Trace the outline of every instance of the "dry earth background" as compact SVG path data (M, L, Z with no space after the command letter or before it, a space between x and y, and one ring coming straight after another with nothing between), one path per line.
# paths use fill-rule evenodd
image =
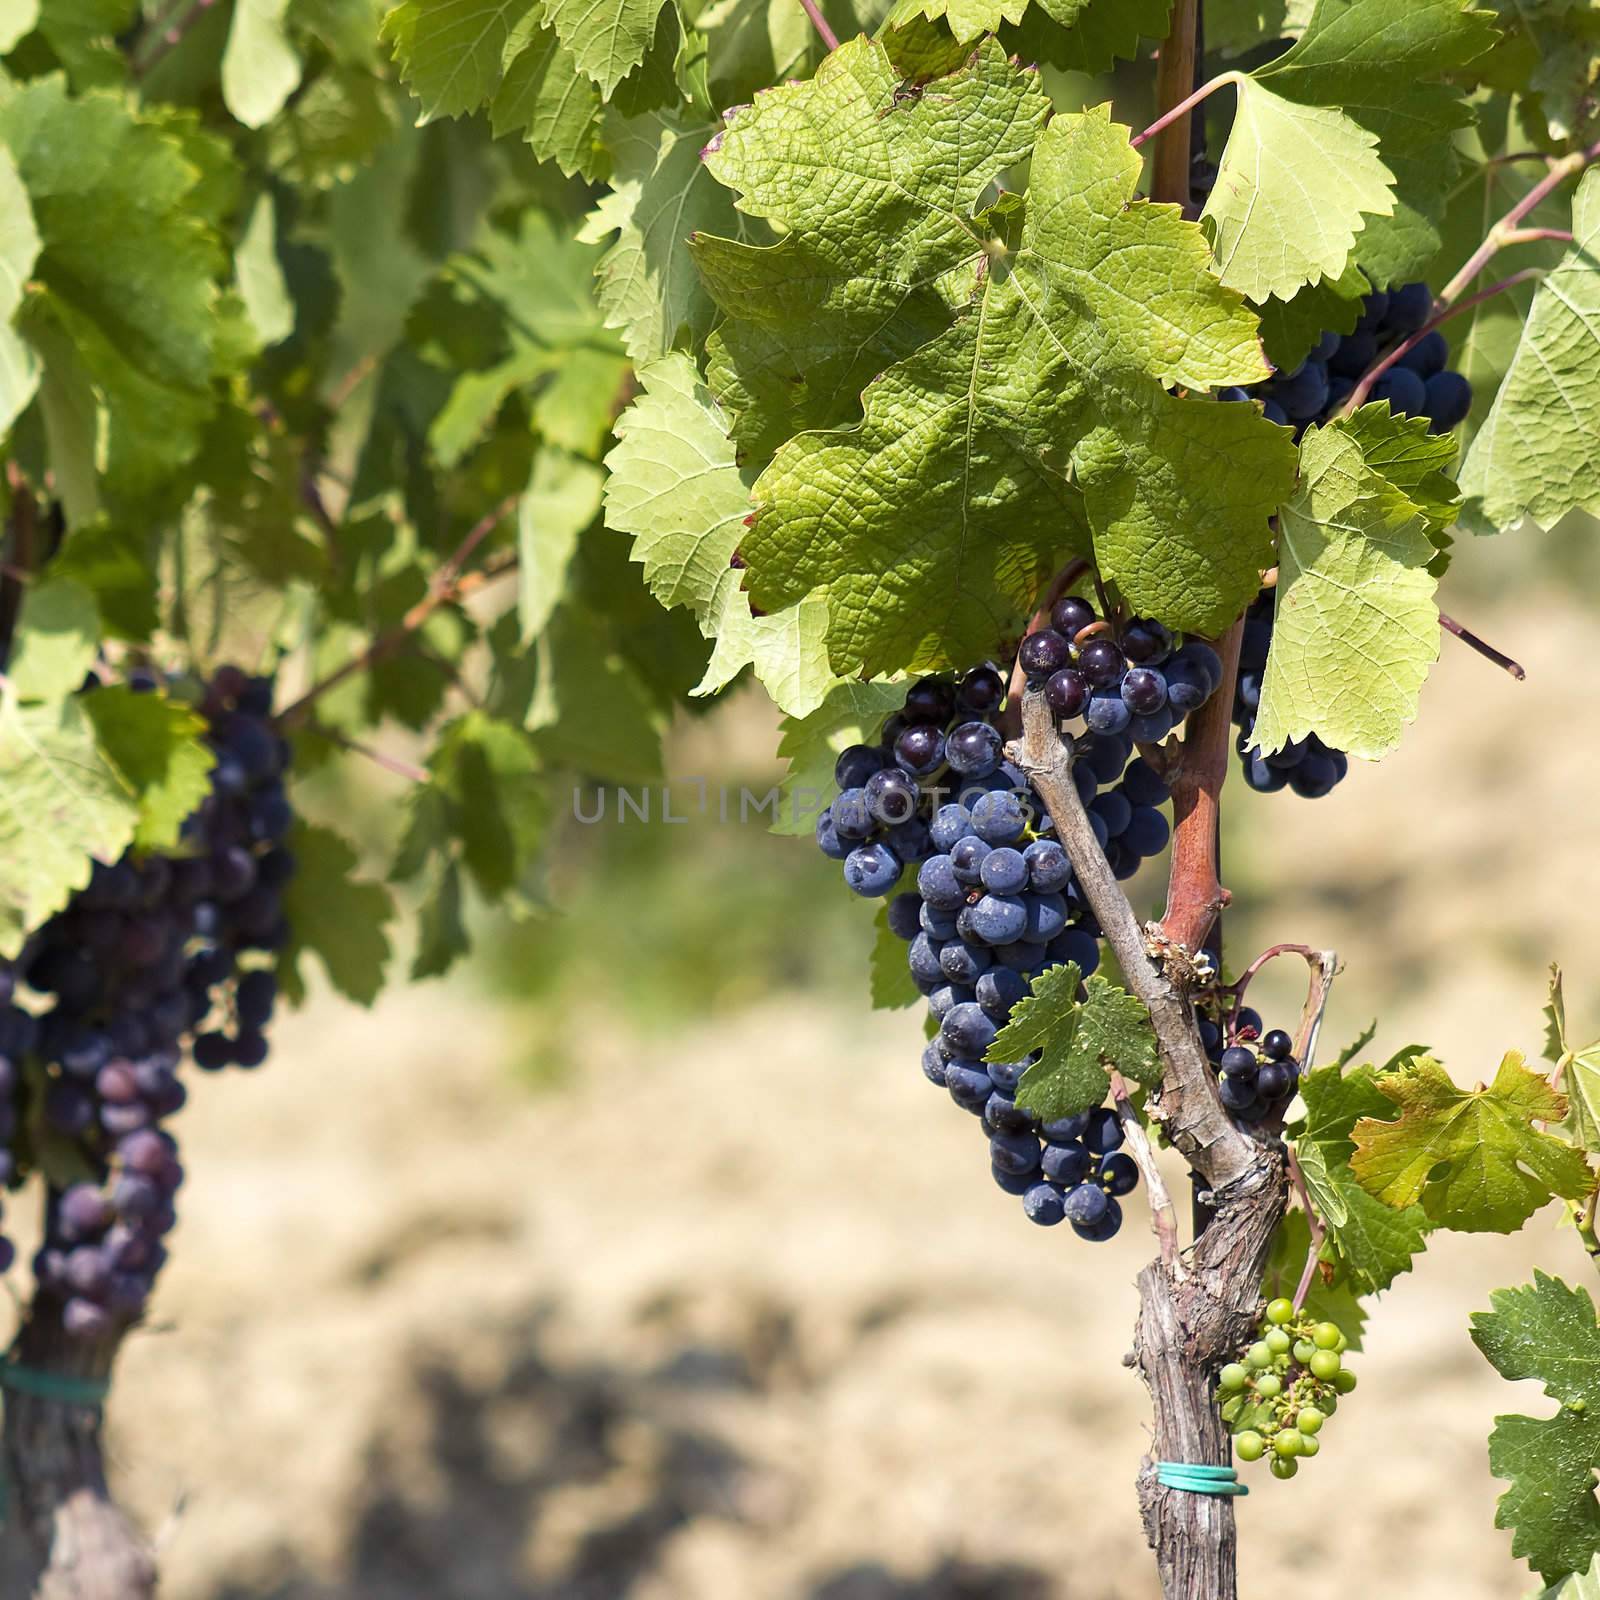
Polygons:
M972 1124L923 1084L912 1017L868 1013L863 981L776 990L658 1025L597 983L519 1001L515 975L486 995L480 979L394 991L370 1014L323 994L279 1027L274 1060L255 1079L202 1080L182 1121L190 1181L154 1324L129 1341L109 1414L115 1483L160 1544L169 1600L1131 1600L1156 1593L1130 1487L1145 1438L1143 1388L1120 1364L1134 1317L1133 1275L1152 1246L1140 1201L1110 1247L1031 1227L990 1182ZM1531 669L1521 687L1449 644L1408 745L1319 804L1243 796L1227 876L1246 906L1229 929L1235 956L1280 937L1339 947L1347 959L1324 1039L1335 1047L1381 1012L1379 1049L1428 1040L1465 1084L1490 1075L1504 1047L1538 1048L1544 962L1564 961L1576 1026L1600 1032L1600 876L1593 618L1559 593L1507 614L1480 602L1472 617ZM1548 1212L1520 1240L1439 1239L1379 1305L1359 1367L1363 1388L1330 1427L1323 1456L1290 1485L1256 1474L1242 1513L1245 1595L1288 1581L1300 1600L1361 1594L1505 1600L1537 1588L1496 1529L1484 1441L1497 1410L1549 1411L1534 1385L1503 1385L1468 1342L1467 1315L1536 1262L1583 1282L1583 1253ZM837 892L822 863L783 904L788 939L828 942L834 974L867 948L867 918L810 912ZM771 743L752 704L683 738L674 771ZM593 968L630 987L662 952L622 899ZM721 895L739 948L743 899L713 840L698 839L700 869L670 891ZM740 864L799 860L801 841L740 840ZM1270 1015L1299 1006L1286 972Z

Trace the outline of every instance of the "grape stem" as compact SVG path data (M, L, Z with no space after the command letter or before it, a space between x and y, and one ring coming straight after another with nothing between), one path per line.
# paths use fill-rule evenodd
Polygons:
M1234 983L1224 989L1234 997L1228 1016L1226 1030L1230 1043L1235 1032L1245 993L1253 977L1274 959L1287 954L1299 955L1315 968L1321 953L1307 945L1294 943L1279 943L1265 950L1252 960Z
M275 717L278 727L288 730L305 722L313 705L327 693L411 645L417 633L439 607L465 599L469 594L519 568L515 555L493 568L468 572L463 570L475 551L513 510L522 496L513 493L477 523L430 579L427 594L408 610L397 625L374 638L366 648L311 685Z
M170 25L163 24L156 36L153 48L141 55L136 53L130 64L130 74L135 78L142 78L179 45L196 24L215 4L217 0L194 0L187 10Z
M1320 1252L1326 1233L1325 1227L1312 1202L1304 1177L1293 1148L1289 1146L1287 1154L1288 1165L1291 1181L1307 1217L1310 1239L1307 1256L1293 1299L1294 1308L1297 1313L1302 1310L1318 1269Z
M1413 349L1437 327L1483 302L1524 282L1545 276L1544 268L1530 267L1520 270L1467 298L1436 311L1418 330L1377 360L1364 374L1340 411L1339 415L1349 415L1365 403L1372 387L1381 376Z
M800 0L802 7L825 46L831 52L838 49L840 41L822 13L816 0Z
M1245 74L1235 71L1228 71L1203 83L1129 141L1133 148L1139 148L1153 137L1163 133L1180 119L1186 119L1195 108L1221 88L1241 81ZM1187 81L1192 81L1193 67L1193 54L1191 49ZM1158 62L1158 86L1161 61L1166 59L1166 47L1164 46ZM1185 139L1185 163L1188 158L1187 143ZM1174 66L1173 76L1178 75Z
M1453 618L1441 611L1439 615L1440 624L1446 631L1501 668L1518 681L1525 681L1527 675L1525 669L1516 661L1497 650Z
M414 784L427 784L431 777L426 769L359 742L340 731L308 717L300 724L307 732L324 739L349 752L363 757L379 767Z
M1145 1181L1150 1203L1152 1227L1157 1236L1161 1260L1178 1280L1185 1275L1179 1253L1177 1212L1147 1133L1130 1100L1126 1083L1119 1072L1113 1069L1109 1075L1113 1104L1121 1123L1129 1152Z
M1600 1237L1596 1230L1596 1209L1600 1202L1600 1192L1592 1193L1585 1201L1569 1202L1569 1207L1577 1233L1585 1251L1596 1266L1600 1268Z

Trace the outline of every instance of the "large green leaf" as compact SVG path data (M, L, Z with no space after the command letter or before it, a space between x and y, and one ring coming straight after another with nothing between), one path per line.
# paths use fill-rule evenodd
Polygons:
M603 98L609 99L619 83L643 61L653 41L663 0L546 0L546 20L572 55L578 70L598 85Z
M599 136L601 100L598 88L579 72L571 53L554 31L543 25L542 9L535 5L514 27L504 47L501 79L489 104L490 122L496 137L520 131L538 159L554 161L564 173L596 177L604 166Z
M1255 741L1268 753L1313 732L1331 747L1374 760L1394 748L1417 709L1420 688L1438 651L1439 631L1428 512L1376 466L1373 457L1393 458L1399 471L1421 478L1449 464L1455 450L1451 439L1427 435L1425 422L1389 419L1387 405L1364 408L1358 428L1339 421L1304 433L1299 487L1279 516L1279 571L1272 642L1255 729Z
M1490 533L1514 526L1526 517L1547 530L1574 508L1600 513L1600 454L1593 445L1600 432L1600 260L1600 171L1590 170L1583 178L1573 202L1573 245L1539 286L1508 373L1462 464L1461 487L1467 502L1461 521L1477 533Z
M386 15L382 36L389 41L403 78L421 103L424 119L459 116L472 112L491 99L501 84L502 61L514 29L535 6L534 0L407 0Z
M25 285L34 268L41 245L28 197L15 163L8 151L0 146L0 436L4 435L37 391L39 376L38 362L32 350L10 326L23 297Z
M1472 1338L1484 1355L1509 1381L1537 1380L1562 1408L1545 1420L1511 1414L1497 1417L1489 1445L1491 1472L1512 1484L1500 1499L1494 1525L1514 1530L1512 1553L1525 1558L1547 1583L1588 1571L1600 1543L1600 1510L1595 1493L1596 1472L1600 1469L1600 1327L1589 1295L1535 1269L1533 1284L1492 1293L1492 1310L1472 1315Z
M285 913L293 938L280 960L292 994L304 994L305 983L300 961L305 954L316 954L334 988L348 999L370 1007L382 990L392 949L387 930L395 915L392 893L381 883L357 878L358 853L340 834L324 826L300 823L290 841L299 869L284 892Z
M1104 110L1055 118L1034 149L1025 219L1009 204L980 216L967 211L987 174L964 153L993 149L997 129L1032 129L1023 87L1005 98L1006 70L987 44L933 115L896 111L894 72L880 48L862 40L837 51L813 83L781 89L735 120L710 164L741 191L741 204L790 230L768 256L818 262L848 303L860 295L892 317L911 286L969 265L976 293L954 324L871 383L858 429L803 433L783 446L755 486L756 522L743 543L754 603L770 610L825 592L833 669L867 674L981 659L1018 625L1046 573L1063 555L1086 550L1085 516L1101 570L1137 609L1183 628L1214 632L1239 611L1272 558L1267 523L1292 482L1289 438L1250 409L1174 397L1166 388L1248 380L1264 371L1253 315L1209 273L1203 237L1173 209L1135 199L1141 161ZM822 333L825 368L835 348Z
M112 763L137 797L139 812L133 843L141 850L172 850L179 847L182 827L211 792L210 774L216 759L204 739L206 724L193 707L156 693L137 692L122 685L110 685L82 697L82 705L93 727L101 752Z
M518 506L518 608L523 640L528 642L542 630L562 595L570 562L580 536L600 511L603 474L595 464L560 450L544 446L536 456L532 479Z

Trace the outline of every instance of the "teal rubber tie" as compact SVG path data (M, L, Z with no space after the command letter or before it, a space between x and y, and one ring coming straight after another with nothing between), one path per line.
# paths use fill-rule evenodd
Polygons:
M32 1397L68 1405L97 1408L103 1405L109 1393L109 1379L77 1377L35 1369L10 1360L0 1360L0 1388Z
M1167 1488L1199 1494L1215 1496L1243 1496L1250 1492L1248 1487L1237 1482L1237 1473L1235 1467L1163 1461L1157 1463L1158 1481Z

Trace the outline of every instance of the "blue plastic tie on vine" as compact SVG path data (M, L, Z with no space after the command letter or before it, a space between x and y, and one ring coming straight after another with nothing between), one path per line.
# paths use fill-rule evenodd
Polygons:
M77 1377L35 1369L10 1360L0 1360L0 1388L32 1397L69 1405L99 1408L103 1405L110 1388L109 1379Z
M1218 1496L1241 1496L1250 1493L1249 1487L1238 1483L1236 1469L1230 1466L1223 1466L1163 1461L1157 1463L1158 1481L1167 1488L1200 1494Z

